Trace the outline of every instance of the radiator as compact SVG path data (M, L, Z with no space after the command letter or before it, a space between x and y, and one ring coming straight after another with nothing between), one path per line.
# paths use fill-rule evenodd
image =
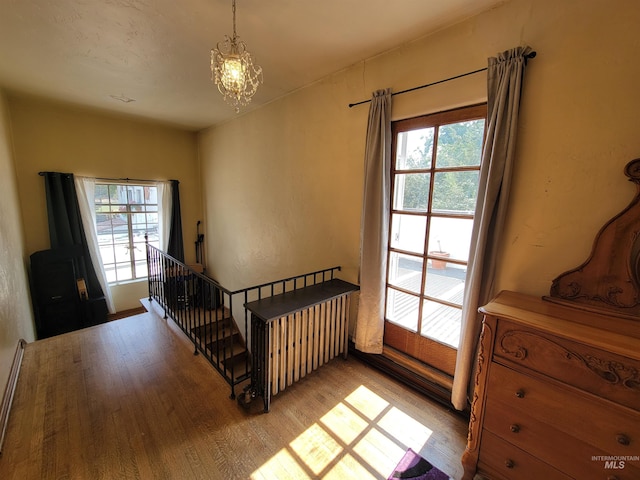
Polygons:
M244 306L251 312L251 384L246 390L241 403L247 404L258 395L263 397L265 413L269 411L271 398L340 354L347 358L349 322L350 296L360 287L338 279L333 279L325 282L291 292L248 303Z
M350 296L344 295L284 317L280 317L269 324L269 353L268 351L271 390L271 394L275 395L342 353L346 359L347 352L348 330L348 319Z

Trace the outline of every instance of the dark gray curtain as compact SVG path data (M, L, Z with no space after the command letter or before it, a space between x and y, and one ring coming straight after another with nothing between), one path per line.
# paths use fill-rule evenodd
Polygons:
M178 260L184 263L184 250L182 230L182 225L180 204L179 185L179 181L175 180L171 180L172 213L171 217L168 248L167 249L167 253Z
M89 298L98 298L104 295L91 261L79 208L73 174L53 172L42 172L45 182L45 190L51 249L64 249L77 251L80 257L80 267L87 286Z
M528 47L517 47L488 59L487 92L488 96L487 130L482 159L478 195L471 244L463 305L461 335L457 356L452 392L452 403L457 410L465 409L474 385L472 373L475 363L482 318L477 309L492 298L496 262L508 204L515 153L516 139L521 93L527 57L532 50Z

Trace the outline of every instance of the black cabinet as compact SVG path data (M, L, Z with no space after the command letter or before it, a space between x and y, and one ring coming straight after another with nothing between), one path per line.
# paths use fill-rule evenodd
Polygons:
M105 322L107 318L107 311L106 302L103 296L90 296L82 287L82 283L87 279L85 258L80 247L63 248L40 251L31 255L31 285L38 338L44 338L72 331Z

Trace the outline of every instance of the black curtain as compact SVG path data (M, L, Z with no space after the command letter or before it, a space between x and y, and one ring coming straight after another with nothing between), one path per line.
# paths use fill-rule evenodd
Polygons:
M182 230L182 226L179 191L179 181L175 180L171 180L172 209L170 230L169 237L168 249L167 253L178 260L184 263L184 250Z
M52 172L40 172L44 179L51 249L64 249L76 251L80 260L79 265L87 286L89 298L98 298L104 295L91 261L80 213L76 192L73 174Z

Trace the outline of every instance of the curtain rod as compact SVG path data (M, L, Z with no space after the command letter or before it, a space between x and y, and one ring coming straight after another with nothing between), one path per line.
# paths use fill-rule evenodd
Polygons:
M158 180L142 179L120 178L95 177L96 180L116 182L156 182L165 181L163 180ZM170 181L174 181L172 180L167 180Z
M159 182L165 180L156 180L142 179L120 178L95 177L95 180L107 181L116 182ZM47 173L55 173L53 172L42 172L42 171L37 174L43 177ZM179 183L179 180L167 180L170 181L175 181ZM67 173L63 175L71 175Z
M418 86L401 91L392 93L391 96L399 95L439 84L474 74L484 71L488 70L488 67L487 67L461 74L441 80L431 83ZM348 107L351 108L355 106L371 102L371 99L349 104ZM525 56L525 60L535 58L537 52L533 51Z

